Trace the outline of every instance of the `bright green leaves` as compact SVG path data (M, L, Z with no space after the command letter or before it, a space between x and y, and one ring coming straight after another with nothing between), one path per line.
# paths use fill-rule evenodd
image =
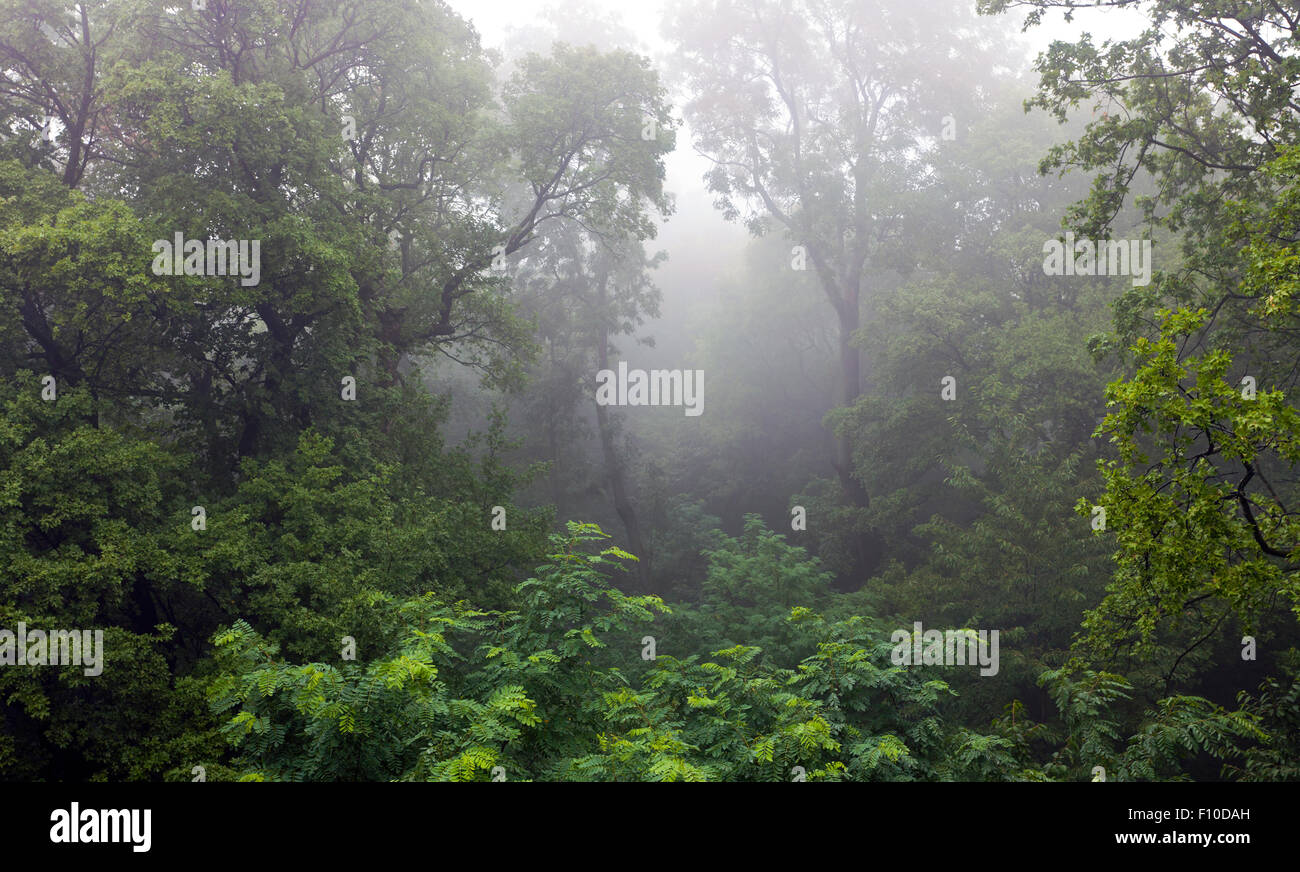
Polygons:
M395 605L380 602L374 621L407 626L405 638L377 657L332 665L321 663L294 666L279 659L277 651L242 621L216 637L224 674L212 685L212 706L219 712L236 711L226 732L250 767L275 778L469 780L491 776L499 765L509 780L524 780L533 774L515 755L528 759L536 742L552 749L565 744L565 730L590 722L581 701L595 674L582 652L607 648L610 636L652 617L657 599L627 597L605 585L596 569L606 558L581 550L584 544L607 538L596 525L574 525L572 537L554 540L555 559L519 588L537 613L483 611L464 604L443 605L431 595ZM268 717L274 726L248 730ZM383 641L360 645L364 653Z
M600 546L607 537L596 525L574 523L567 537L553 537L550 559L518 587L526 607L510 612L482 611L463 603L446 606L430 596L402 603L394 616L409 627L405 640L368 662L292 666L244 622L216 636L222 672L212 686L212 708L229 718L225 731L246 769L269 778L415 780L558 779L646 781L916 779L948 777L939 757L959 739L939 715L951 692L945 682L891 664L885 628L863 618L831 622L804 608L794 608L786 622L792 650L812 652L800 661L786 651L767 658L757 645L733 644L706 658L673 656L662 648L654 661L640 661L640 637L648 630L679 641L679 630L650 628L664 607L655 597L629 597L609 587L602 573L621 549ZM768 550L763 560L783 561L784 545L756 526L753 540ZM736 555L724 550L710 555L721 573Z
M1245 243L1240 253L1245 269L1240 291L1257 302L1255 316L1269 328L1282 329L1293 323L1300 314L1300 245L1295 242L1297 228L1300 224L1300 149L1291 146L1280 148L1276 157L1263 168L1264 175L1278 187L1278 195L1266 211L1256 201L1234 204L1238 216L1229 229L1229 239Z
M1300 415L1281 391L1246 381L1230 354L1214 347L1194 356L1184 351L1208 320L1207 311L1164 312L1161 333L1154 341L1142 338L1133 344L1136 367L1132 378L1111 384L1107 393L1110 411L1098 432L1114 446L1118 458L1099 463L1108 488L1100 501L1107 509L1107 532L1116 538L1118 571L1105 602L1086 619L1088 650L1098 652L1133 643L1136 651L1151 651L1157 632L1170 622L1184 639L1226 607L1247 627L1259 619L1279 592L1300 609L1300 568L1290 556L1300 539L1300 522L1287 509L1287 486L1277 477L1280 470L1300 461ZM1191 606L1207 601L1211 618ZM1085 502L1078 507L1085 516L1090 508Z

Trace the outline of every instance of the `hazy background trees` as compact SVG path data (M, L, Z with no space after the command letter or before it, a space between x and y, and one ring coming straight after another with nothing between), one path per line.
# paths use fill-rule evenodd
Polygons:
M1055 2L848 0L667 3L660 35L633 31L611 6L578 4L520 19L498 46L486 46L466 14L442 2L210 0L202 10L135 0L0 0L0 627L105 627L105 673L93 680L74 669L1 670L0 774L9 779L184 779L201 763L211 779L456 779L762 780L1040 780L1206 778L1295 779L1298 481L1295 131L1292 4L1134 2L1099 11L1118 47L1073 34ZM918 621L931 628L996 628L1002 636L999 674L896 664L889 636ZM1154 279L1044 275L1043 244L1069 229L1080 237L1153 240ZM704 370L704 412L595 404L597 370L630 367ZM153 274L151 244L179 233L187 239L260 239L261 281ZM1063 36L1032 62L1018 31L1023 11Z

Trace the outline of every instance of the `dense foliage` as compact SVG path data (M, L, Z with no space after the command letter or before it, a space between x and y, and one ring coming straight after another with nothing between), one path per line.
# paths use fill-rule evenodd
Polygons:
M102 629L103 671L0 662L0 780L331 781L877 781L1296 780L1300 772L1300 432L1300 114L1295 3L1117 0L1150 16L1142 32L1107 43L1057 41L1036 60L1037 87L1019 80L1012 10L1028 8L1030 27L1064 0L945 2L943 14L890 0L672 4L664 27L676 61L661 73L617 26L595 15L556 15L500 55L448 4L434 0L215 0L199 10L142 0L0 0L0 627ZM655 272L672 258L650 245L674 208L665 175L685 122L712 168L705 180L721 214L754 235L709 292ZM708 375L702 416L594 404L598 371L658 358ZM1063 234L1154 243L1152 278L1045 274L1043 244ZM156 245L185 239L260 240L260 277L159 272ZM953 637L996 631L994 671L899 660L918 623ZM666 299L694 305L671 350L649 356Z

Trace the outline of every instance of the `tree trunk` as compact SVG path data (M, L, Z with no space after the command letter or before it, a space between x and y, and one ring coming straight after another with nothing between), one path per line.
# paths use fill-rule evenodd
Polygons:
M841 380L841 405L847 409L855 405L862 392L862 367L861 352L853 343L853 337L860 325L860 291L851 283L846 288L839 311L839 340ZM864 486L854 474L853 438L845 431L836 437L834 466L846 497L851 506L861 509L869 508L870 498ZM882 559L883 543L876 531L867 531L854 536L854 574L861 583L878 568Z
M636 513L628 496L622 466L616 453L612 428L607 407L596 403L596 412L601 444L615 509L623 524L628 538L628 550L639 559L636 570L643 590L651 590L650 567L650 555L645 547ZM598 347L598 369L608 369L608 334L602 331Z

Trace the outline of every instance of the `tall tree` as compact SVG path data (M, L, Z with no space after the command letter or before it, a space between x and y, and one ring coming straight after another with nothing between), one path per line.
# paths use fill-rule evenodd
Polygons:
M723 0L703 6L681 0L670 8L666 29L677 44L677 60L692 96L684 111L700 151L714 163L707 182L728 219L743 219L756 235L777 225L800 250L792 253L792 262L802 258L815 274L838 322L840 406L852 406L864 387L863 355L853 339L872 303L872 288L890 272L911 270L918 226L916 195L926 186L926 150L978 103L978 85L993 67L981 38L983 28L960 3L945 3L941 10L893 0ZM865 510L870 495L854 472L853 436L841 428L837 435L834 465L847 502ZM859 541L859 571L870 571L880 560L880 541L868 534Z
M199 276L172 277L162 284L185 292L141 294L135 315L153 321L179 358L144 375L133 393L183 406L182 419L213 443L213 470L229 464L231 458L291 447L303 425L340 426L339 378L354 373L377 397L400 383L403 360L418 352L446 350L504 382L516 376L526 334L503 299L507 259L533 243L542 228L586 220L643 239L653 231L646 204L668 207L662 186L667 139L639 136L646 117L669 123L664 91L645 59L630 54L557 46L552 54L528 56L494 95L491 67L473 29L442 4L400 0L339 4L223 2L170 11L151 3L44 4L34 11L8 0L0 8L0 63L7 74L0 90L0 116L26 131L36 157L65 168L63 182L99 196L122 199L150 219L153 238L260 240L261 271L257 285ZM51 145L35 136L52 100L70 108ZM66 358L92 353L69 340ZM79 76L65 72L75 58Z
M515 278L523 299L520 311L533 313L538 322L538 338L545 350L529 375L536 380L539 398L527 407L525 426L544 433L557 505L572 488L586 484L579 475L586 467L580 464L564 473L557 467L581 448L585 416L593 411L603 468L598 487L608 498L624 528L629 546L640 561L635 571L643 587L650 587L650 555L635 502L626 449L619 445L620 423L613 409L592 401L596 393L596 373L611 368L611 356L620 353L614 339L635 334L647 318L658 315L661 294L649 274L665 257L662 252L648 258L638 239L571 230L548 234ZM634 337L636 342L653 343L652 337Z
M1068 213L1074 230L1091 237L1109 236L1119 209L1136 202L1152 227L1176 233L1176 245L1155 248L1158 270L1150 287L1133 287L1117 305L1113 335L1096 344L1128 353L1134 372L1109 386L1110 412L1099 433L1114 445L1119 456L1103 464L1107 535L1115 537L1117 570L1107 597L1086 621L1084 654L1103 663L1153 671L1152 680L1167 686L1183 679L1204 652L1215 646L1240 663L1239 632L1296 632L1276 624L1279 605L1300 609L1297 541L1300 537L1300 484L1295 475L1300 427L1292 397L1299 386L1300 319L1290 297L1297 222L1297 159L1300 63L1293 46L1300 31L1300 6L1293 2L1203 2L1199 0L1120 0L1107 6L1139 11L1146 26L1133 35L1096 44L1088 34L1054 43L1039 59L1040 89L1033 103L1063 120L1082 102L1099 111L1078 138L1050 150L1042 168L1092 172L1092 193ZM984 0L986 12L1027 7L1031 25L1053 10L1074 11L1094 5L1070 0ZM1155 180L1150 192L1138 189L1145 176Z

